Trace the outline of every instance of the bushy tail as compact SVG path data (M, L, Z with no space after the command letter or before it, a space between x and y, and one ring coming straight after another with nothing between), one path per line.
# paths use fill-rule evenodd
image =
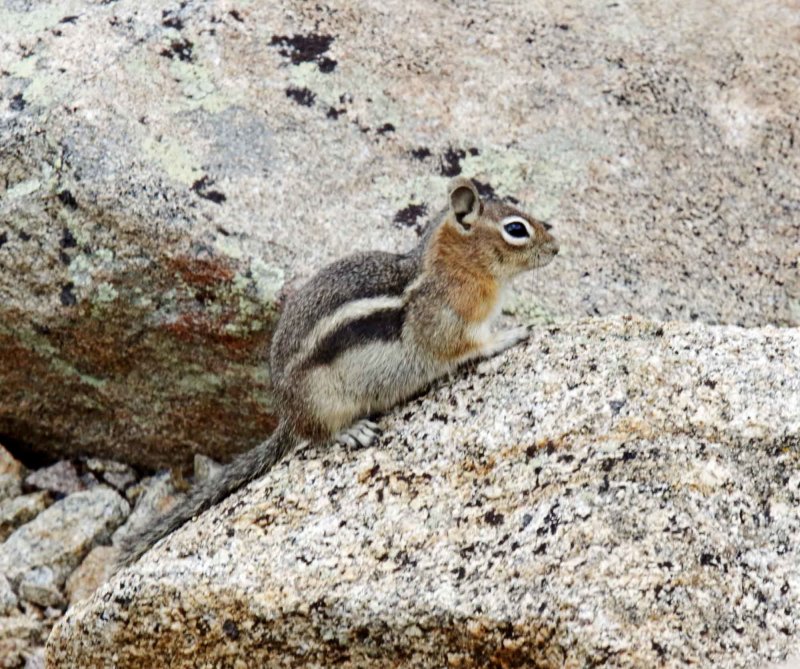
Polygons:
M117 564L118 568L129 565L136 561L156 542L179 528L194 517L218 503L251 481L264 475L296 445L298 441L289 424L283 420L268 439L249 451L238 455L233 461L207 480L193 488L183 500L179 502L169 511L156 519L149 525L134 532L123 540L120 555Z

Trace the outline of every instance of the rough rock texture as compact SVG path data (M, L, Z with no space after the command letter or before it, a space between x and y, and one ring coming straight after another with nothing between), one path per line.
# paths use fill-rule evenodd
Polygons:
M117 554L117 548L99 542L112 542L130 530L129 524L145 522L145 514L165 511L176 494L168 473L144 478L132 468L119 462L89 458L61 462L26 472L20 463L0 446L0 473L6 472L15 482L14 496L0 502L0 669L36 669L44 666L44 644L52 626L62 615L66 606L86 597L110 577ZM98 488L58 502L53 512L43 513L54 500L68 494L77 484ZM25 474L25 491L35 484L54 492L41 491L24 494L18 481ZM99 486L98 478L118 488L127 498L128 502L107 488ZM15 571L25 570L24 575L9 582ZM116 528L135 502L137 508ZM4 541L19 528L17 535L5 546ZM82 557L92 545L91 552Z
M11 498L0 503L0 542L4 541L15 529L33 519L48 506L51 500L50 495L45 491L38 492Z
M0 616L4 616L17 609L18 600L6 577L2 574L0 574Z
M36 648L41 647L46 638L50 628L43 619L41 614L30 613L26 615L22 614L7 616L0 616L0 668L5 669L15 669L24 667Z
M0 444L0 503L6 502L18 496L22 491L21 482L21 478L23 471L22 465Z
M23 468L20 462L18 461L0 444L0 475L11 475L17 477L21 476Z
M178 532L66 615L48 640L48 667L60 667L139 667L158 656L164 667L308 666L381 667L676 667L753 668L781 660L797 644L800 616L800 330L664 324L632 318L585 321L537 330L529 343L483 364L383 420L386 433L378 446L351 452L337 447L305 451Z
M65 459L50 466L34 471L25 478L26 485L43 490L62 495L67 495L82 490L86 487L79 476L75 465Z
M95 544L107 540L129 513L129 505L116 491L104 486L98 486L93 489L72 494L54 503L30 522L17 529L0 547L0 570L16 588L26 583L38 587L48 585L57 590L63 586L67 577Z
M459 172L476 176L485 192L514 197L554 224L563 249L557 263L520 283L514 308L525 319L635 311L649 316L756 325L800 323L800 147L796 98L800 83L799 13L793 0L732 0L673 3L641 0L621 3L363 1L352 3L188 1L92 2L85 0L6 2L0 10L0 395L0 431L31 449L102 454L150 465L189 464L194 451L222 459L259 441L273 426L263 360L279 291L353 248L399 249L413 244L421 221L440 207L445 180Z
M91 594L112 575L115 563L118 556L117 549L111 546L96 546L86 557L78 568L67 578L65 590L71 605L87 597Z
M86 462L86 468L94 474L98 475L107 483L122 493L137 480L136 472L129 466L123 463L94 458L89 458Z
M141 488L140 492L136 493L135 505L126 522L117 529L112 536L112 543L116 546L130 534L150 522L154 516L162 514L169 510L176 502L178 498L176 490L169 473L163 473L141 481L137 488ZM137 491L131 490L132 494Z

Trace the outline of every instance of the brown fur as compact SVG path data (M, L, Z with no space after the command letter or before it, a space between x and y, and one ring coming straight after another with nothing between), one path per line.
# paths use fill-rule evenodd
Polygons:
M479 227L469 237L461 233L451 224L441 226L434 238L430 260L431 266L429 270L435 273L445 287L446 300L454 311L466 323L483 322L492 312L499 296L499 283L491 271L491 258L487 257L487 248L483 238L489 237L485 228Z

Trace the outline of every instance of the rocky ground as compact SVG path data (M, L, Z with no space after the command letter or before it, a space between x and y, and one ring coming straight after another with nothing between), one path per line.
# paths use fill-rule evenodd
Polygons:
M0 666L4 669L37 669L44 666L44 644L53 625L69 606L88 596L110 575L119 541L128 531L156 513L166 510L178 494L168 472L153 476L144 476L126 464L90 458L73 461L63 460L49 466L28 470L0 445ZM208 473L208 462L198 459L199 476Z

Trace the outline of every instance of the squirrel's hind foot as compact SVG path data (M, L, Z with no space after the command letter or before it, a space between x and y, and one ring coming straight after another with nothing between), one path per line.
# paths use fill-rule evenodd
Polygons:
M339 433L333 441L343 446L352 448L361 447L367 447L373 444L382 432L376 423L367 419L362 419L349 428Z

